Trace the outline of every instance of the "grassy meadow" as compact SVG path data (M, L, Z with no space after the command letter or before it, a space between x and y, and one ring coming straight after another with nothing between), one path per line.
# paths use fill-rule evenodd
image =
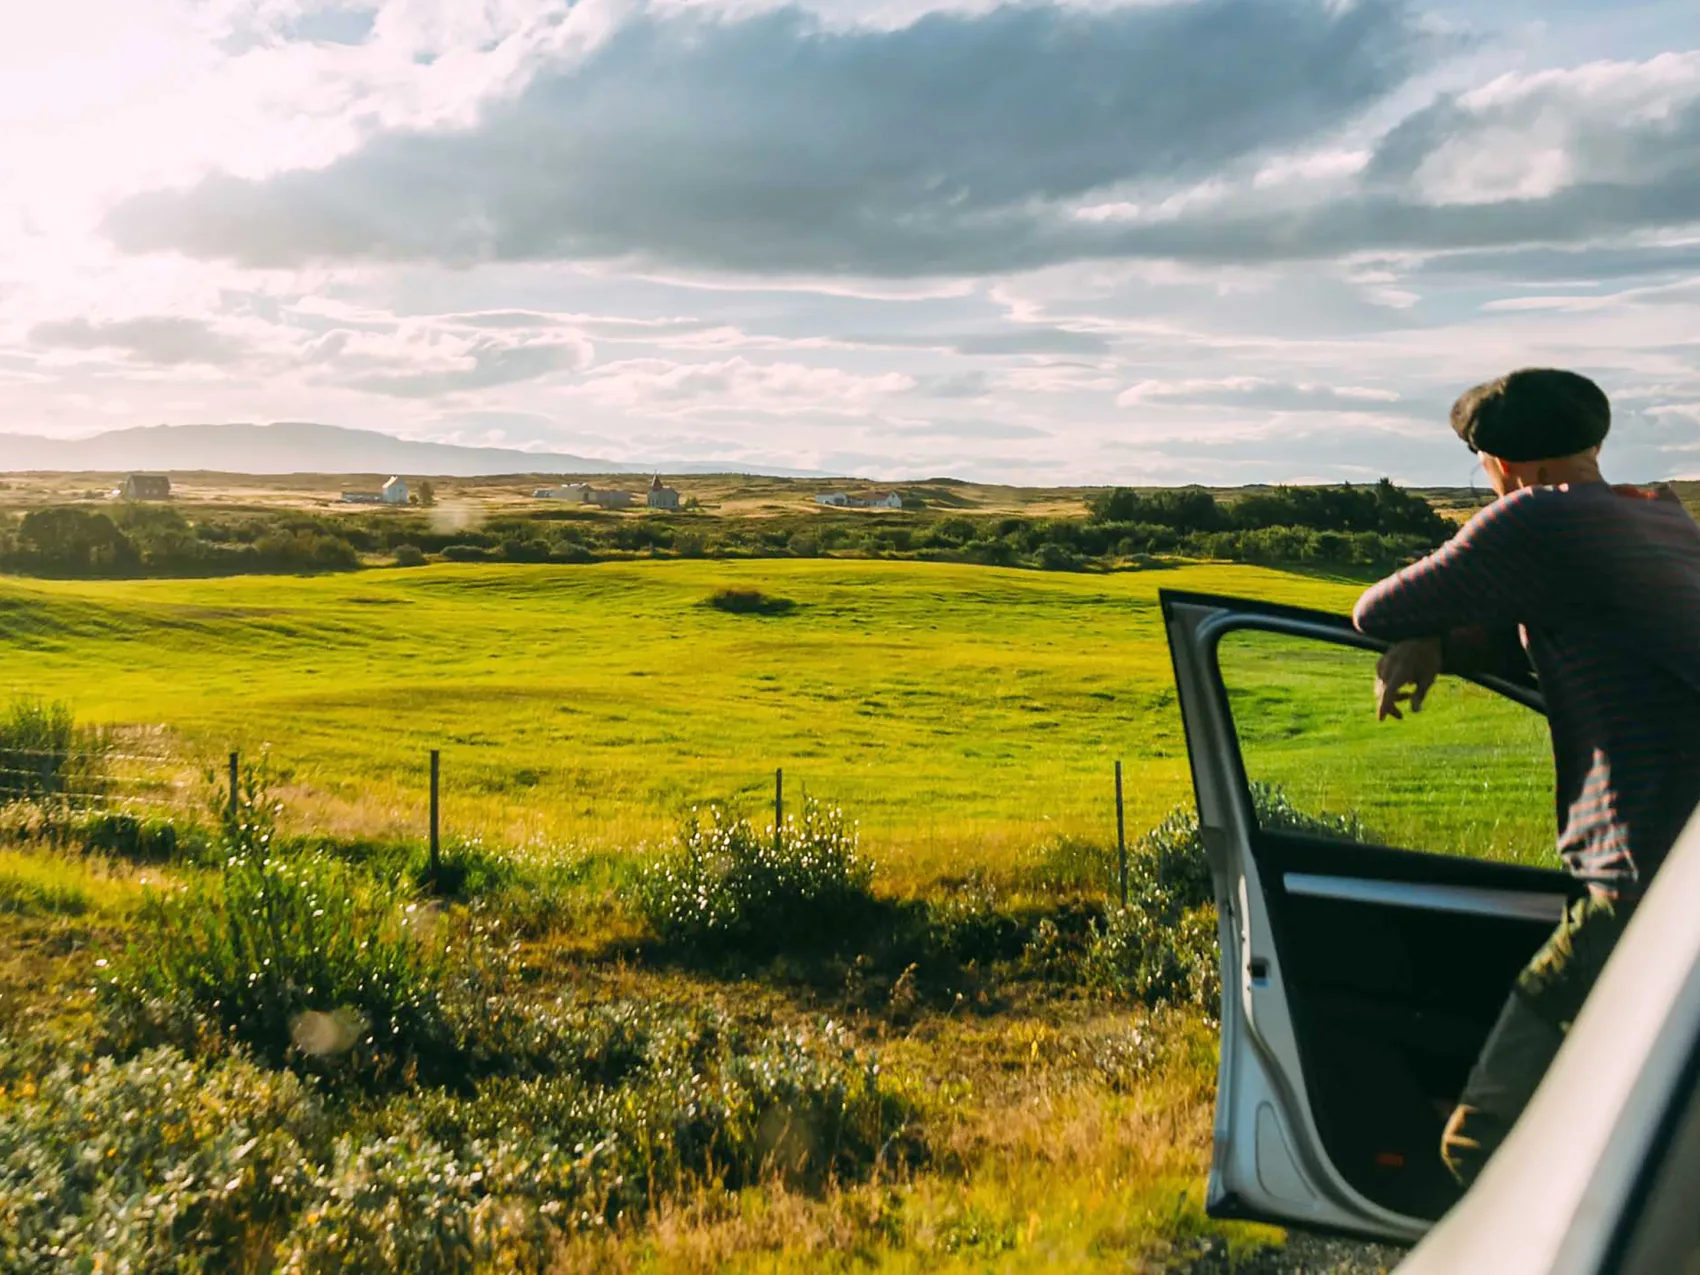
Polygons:
M267 749L281 776L290 824L339 835L419 835L424 828L429 749L442 750L444 829L500 843L622 847L663 837L691 804L742 796L755 809L770 803L774 769L783 766L793 798L807 790L853 809L873 850L923 876L969 866L992 868L1053 833L1101 837L1113 829L1112 762L1125 760L1130 828L1148 827L1189 791L1185 755L1157 602L1159 586L1263 596L1331 609L1348 608L1360 585L1247 567L1208 566L1091 576L918 563L765 561L604 564L590 567L450 565L327 576L92 583L10 579L0 582L0 692L69 699L82 719L118 727L138 757L155 751L194 761ZM705 604L716 588L754 588L796 604L784 615L728 615Z
M30 1239L46 1181L64 1182L63 1217L168 1183L179 1251L247 1270L614 1271L1377 1271L1393 1257L1202 1217L1215 1067L1212 913L1185 874L1185 821L1140 844L1134 908L1110 900L1114 760L1124 760L1130 841L1190 799L1186 755L1156 594L1163 586L1347 610L1363 584L1319 575L1208 563L1090 575L864 559L439 565L318 576L93 582L0 578L0 695L66 700L113 740L111 801L204 812L208 770L231 749L270 759L281 836L317 844L259 863L254 824L225 832L249 867L186 851L162 861L32 843L0 848L0 1143L15 1148L25 1179L0 1178L0 1232ZM1444 688L1416 720L1375 723L1368 657L1240 633L1222 649L1249 770L1310 812L1359 815L1370 832L1421 847L1539 861L1552 810L1539 722L1464 688ZM230 972L268 950L330 1009L347 1001L390 1032L383 1049L318 1063L273 1002L257 996L276 966ZM729 798L752 815L737 884L711 879L729 841L695 861L670 841L691 806ZM861 833L803 832L803 860L767 858L773 768L785 768L788 814L809 794L844 807ZM430 748L442 749L444 823L461 876L452 890L418 876ZM690 905L701 890L756 919L754 929L706 929ZM71 1121L114 1131L100 1194ZM139 1254L177 1252L128 1212L114 1231ZM728 587L788 602L740 615L707 603ZM300 931L223 938L274 907ZM370 948L322 919L328 898L375 937ZM262 1139L266 1173L242 1159ZM196 1173L225 1193L194 1196ZM78 1214L69 1235L107 1224ZM775 918L792 938L763 942Z

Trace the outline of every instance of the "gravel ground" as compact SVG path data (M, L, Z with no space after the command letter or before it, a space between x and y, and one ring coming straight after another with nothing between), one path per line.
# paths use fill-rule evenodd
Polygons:
M1294 1232L1284 1246L1272 1246L1251 1254L1230 1255L1224 1242L1216 1239L1206 1239L1184 1250L1156 1258L1156 1264L1148 1268L1154 1274L1162 1271L1166 1275L1385 1275L1405 1256L1407 1249L1344 1239L1307 1235Z

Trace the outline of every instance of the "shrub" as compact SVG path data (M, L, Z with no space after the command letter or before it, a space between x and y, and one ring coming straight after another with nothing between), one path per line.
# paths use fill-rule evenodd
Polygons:
M1254 809L1260 827L1267 831L1284 831L1370 844L1377 839L1355 811L1338 814L1326 812L1311 813L1294 806L1284 791L1276 785L1253 783L1251 787Z
M395 566L407 568L423 566L426 562L426 556L424 552L419 546L409 543L403 543L395 548Z
M254 542L255 555L260 564L270 569L286 571L303 571L342 570L358 566L360 561L357 549L343 535L315 530L310 527L288 528L279 527L258 537Z
M107 740L97 732L77 727L70 704L60 701L48 703L32 697L14 698L0 719L0 805L16 801L40 802L46 800L74 803L100 796L105 787L106 757L110 750Z
M1105 990L1150 1004L1187 1003L1214 1008L1220 993L1220 968L1212 878L1196 814L1189 805L1178 807L1129 850L1129 905L1108 912L1102 927L1095 924L1083 967L1087 981ZM1250 787L1254 812L1261 828L1360 841L1372 839L1357 815L1303 812L1277 786L1255 783Z
M1214 1013L1220 997L1220 978L1215 909L1208 906L1181 908L1172 897L1154 891L1108 912L1101 928L1095 923L1084 966L1087 983L1152 1006L1169 1003L1194 1004Z
M11 1271L121 1270L144 1272L253 1269L251 1260L284 1226L315 1184L316 1165L310 1150L324 1134L318 1105L292 1076L269 1074L240 1059L199 1064L166 1047L121 1063L105 1058L38 1071L15 1059L7 1100L0 1103L0 1269Z
M248 767L236 817L227 828L225 864L217 880L196 882L176 894L152 895L143 905L140 934L100 990L118 1040L132 1047L168 1040L186 1042L208 1032L240 1042L266 1063L354 1076L366 1083L390 1083L448 1063L450 1040L438 996L434 964L406 923L395 895L382 884L356 881L344 865L320 855L282 856L271 848L275 810L267 800L264 771Z
M708 605L725 612L733 614L782 615L794 609L796 604L790 599L766 594L756 589L727 587L718 590L707 599Z
M417 861L412 873L414 886L446 897L464 899L485 895L512 885L518 875L514 866L509 860L486 849L478 838L454 841L440 852L437 872L433 875L428 853Z
M491 1080L469 1094L430 1092L374 1107L322 1105L300 1081L241 1059L197 1060L163 1047L128 1060L47 1061L44 1050L0 1044L0 1270L78 1269L454 1272L544 1269L560 1236L645 1211L663 1195L712 1183L736 1188L774 1175L808 1185L865 1175L884 1155L912 1155L908 1105L838 1028L751 1030L711 1009L663 1010L624 1003L571 1012L591 1051L611 1041L616 1066L566 1068L543 1078Z
M104 853L138 862L160 863L172 860L178 849L178 830L171 821L156 815L140 815L125 811L104 810L91 813L80 821L77 834L85 850L95 853Z
M289 1271L532 1269L561 1234L598 1227L649 1207L659 1197L711 1181L734 1189L772 1175L808 1182L862 1175L903 1134L908 1109L884 1083L872 1059L859 1059L835 1030L753 1034L709 1010L650 1020L635 1064L618 1085L604 1087L563 1079L491 1083L472 1099L437 1094L399 1111L364 1138L345 1136L318 1182L314 1204L280 1246L281 1268Z
M445 560L452 562L472 562L489 560L490 555L483 547L463 542L447 544L442 550L442 555Z
M957 962L985 965L1019 956L1031 938L1028 926L999 906L1000 901L994 888L982 878L974 877L941 898L929 900L926 909L928 944L934 954Z
M1067 835L1056 835L1035 847L1025 867L1025 874L1035 885L1052 890L1084 889L1099 892L1116 887L1117 861L1114 845Z
M678 849L656 860L638 881L637 900L652 929L663 942L687 947L740 950L748 954L769 955L795 945L814 945L842 928L848 916L867 904L874 865L860 853L858 832L839 810L808 798L801 818L788 818L777 836L715 807L705 822L694 812L680 832Z
M1038 558L1039 565L1043 570L1060 571L1078 570L1082 562L1078 554L1066 546L1048 541L1040 547Z
M544 540L537 538L526 539L515 536L504 540L499 547L500 554L506 561L526 563L538 563L547 562L551 555L550 545Z

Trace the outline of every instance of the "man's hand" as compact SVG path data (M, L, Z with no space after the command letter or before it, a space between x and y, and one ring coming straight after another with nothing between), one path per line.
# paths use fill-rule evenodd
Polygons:
M1378 720L1403 719L1400 703L1408 701L1411 712L1420 711L1426 696L1442 670L1442 643L1439 637L1401 640L1381 656L1377 664L1375 686Z

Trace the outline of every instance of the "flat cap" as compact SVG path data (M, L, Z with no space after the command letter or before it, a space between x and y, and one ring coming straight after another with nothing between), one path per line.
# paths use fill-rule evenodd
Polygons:
M1548 460L1577 454L1601 443L1610 429L1610 401L1597 384L1580 374L1557 369L1529 368L1515 371L1466 391L1455 403L1450 414L1453 428L1473 452L1484 452L1505 461L1520 462Z

